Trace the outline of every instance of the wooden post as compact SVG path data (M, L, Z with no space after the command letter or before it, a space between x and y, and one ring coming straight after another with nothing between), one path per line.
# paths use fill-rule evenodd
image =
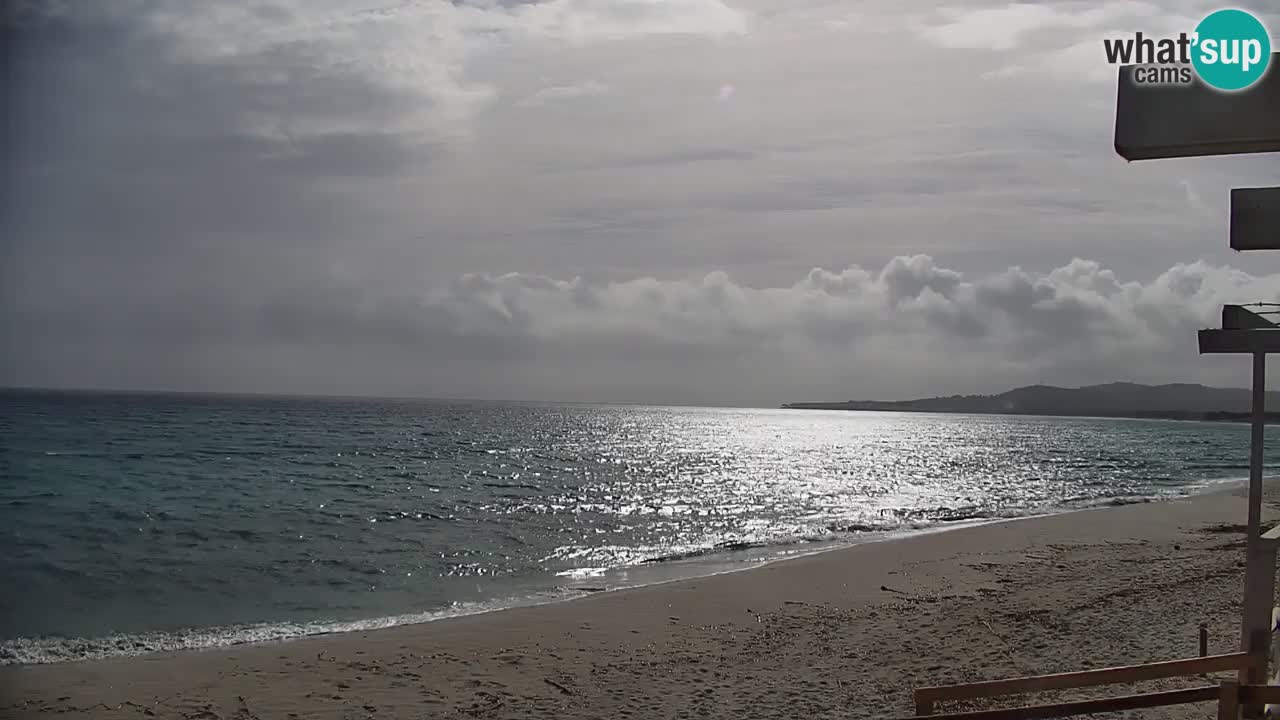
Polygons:
M1265 421L1265 352L1254 352L1253 357L1253 374L1250 470L1246 548L1245 596L1242 611L1241 651L1260 657L1260 662L1240 673L1241 684L1261 685L1267 682L1267 660L1269 660L1273 604L1274 600L1276 544L1262 537L1261 514L1263 487L1263 460ZM1245 717L1260 717L1262 705L1248 704L1244 709Z
M1267 663L1270 658L1273 612L1272 606L1275 591L1276 543L1256 536L1248 541L1246 565L1246 589L1243 623L1242 651L1259 656L1263 662L1259 665L1245 671L1242 675L1250 679L1247 684L1267 684Z
M1280 628L1280 607L1272 609L1272 620L1270 633L1271 645L1270 649L1271 653L1269 668L1269 685L1280 685L1275 674L1280 666L1276 656L1277 652L1280 648L1280 643L1278 643L1277 632ZM1263 716L1273 718L1277 716L1280 705L1271 702L1263 705ZM1269 539L1275 534L1274 530L1264 535L1264 539Z
M1220 683L1220 690L1217 720L1238 720L1239 716L1239 683L1232 681L1224 681Z

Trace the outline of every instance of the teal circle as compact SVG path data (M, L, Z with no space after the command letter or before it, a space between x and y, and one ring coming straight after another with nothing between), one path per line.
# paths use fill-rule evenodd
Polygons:
M1253 85L1265 74L1271 58L1271 45L1269 32L1259 19L1246 11L1235 9L1222 9L1214 12L1205 17L1196 28L1197 37L1192 49L1192 63L1201 79L1210 86L1225 91L1243 90Z

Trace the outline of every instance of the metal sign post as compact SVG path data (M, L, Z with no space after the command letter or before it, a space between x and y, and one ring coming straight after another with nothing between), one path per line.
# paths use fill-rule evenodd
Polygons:
M1280 329L1264 318L1238 306L1225 306L1223 313L1224 330L1200 330L1199 341L1201 354L1248 354L1253 361L1249 490L1247 518L1245 586L1241 622L1241 650L1269 657L1273 615L1277 542L1274 531L1264 534L1261 527L1264 457L1266 356L1270 352L1280 352ZM1265 666L1242 672L1242 681L1252 685L1266 683L1267 672Z
M1272 69L1247 92L1222 93L1198 81L1182 86L1153 86L1134 83L1135 66L1120 68L1114 143L1115 151L1127 161L1272 152L1280 151L1280 52L1271 57ZM1267 353L1280 352L1280 328L1263 316L1239 306L1223 307L1223 329L1199 331L1199 352L1245 354L1253 358L1249 493L1246 544L1246 570L1241 629L1241 650L1263 657L1261 665L1241 673L1242 683L1265 684L1273 620L1277 545L1280 540L1280 527L1264 534L1261 526L1263 479ZM1237 250L1280 249L1280 188L1233 189L1230 222L1230 247ZM1261 707L1249 707L1245 713L1250 716L1261 714Z

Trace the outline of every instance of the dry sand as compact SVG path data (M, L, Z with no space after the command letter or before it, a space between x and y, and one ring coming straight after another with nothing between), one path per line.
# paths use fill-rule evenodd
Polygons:
M849 718L910 715L910 690L918 685L1060 671L1195 656L1199 623L1208 622L1211 653L1236 650L1244 558L1240 527L1247 508L1239 491L1175 502L1134 505L975 527L830 551L734 573L594 596L575 601L383 630L219 650L56 665L0 668L0 717L251 719L256 718ZM1109 717L1209 717L1211 706L1195 705ZM1141 691L1204 683L1193 679L1144 684ZM1071 697L1098 695L1097 688Z

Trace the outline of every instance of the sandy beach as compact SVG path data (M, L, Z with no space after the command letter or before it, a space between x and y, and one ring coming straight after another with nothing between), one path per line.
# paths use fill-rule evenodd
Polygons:
M973 527L851 547L770 564L752 570L592 596L579 600L376 631L210 651L0 669L0 712L4 717L175 718L210 720L264 718L675 718L888 717L911 714L910 693L915 686L1195 656L1199 623L1208 623L1211 653L1236 650L1243 569L1244 496L1235 490L1166 503L1131 505ZM1134 717L1205 717L1208 707L1188 706L1130 714ZM1151 683L1141 689L1168 689L1190 681ZM1095 689L1063 696L1086 697L1100 693Z

